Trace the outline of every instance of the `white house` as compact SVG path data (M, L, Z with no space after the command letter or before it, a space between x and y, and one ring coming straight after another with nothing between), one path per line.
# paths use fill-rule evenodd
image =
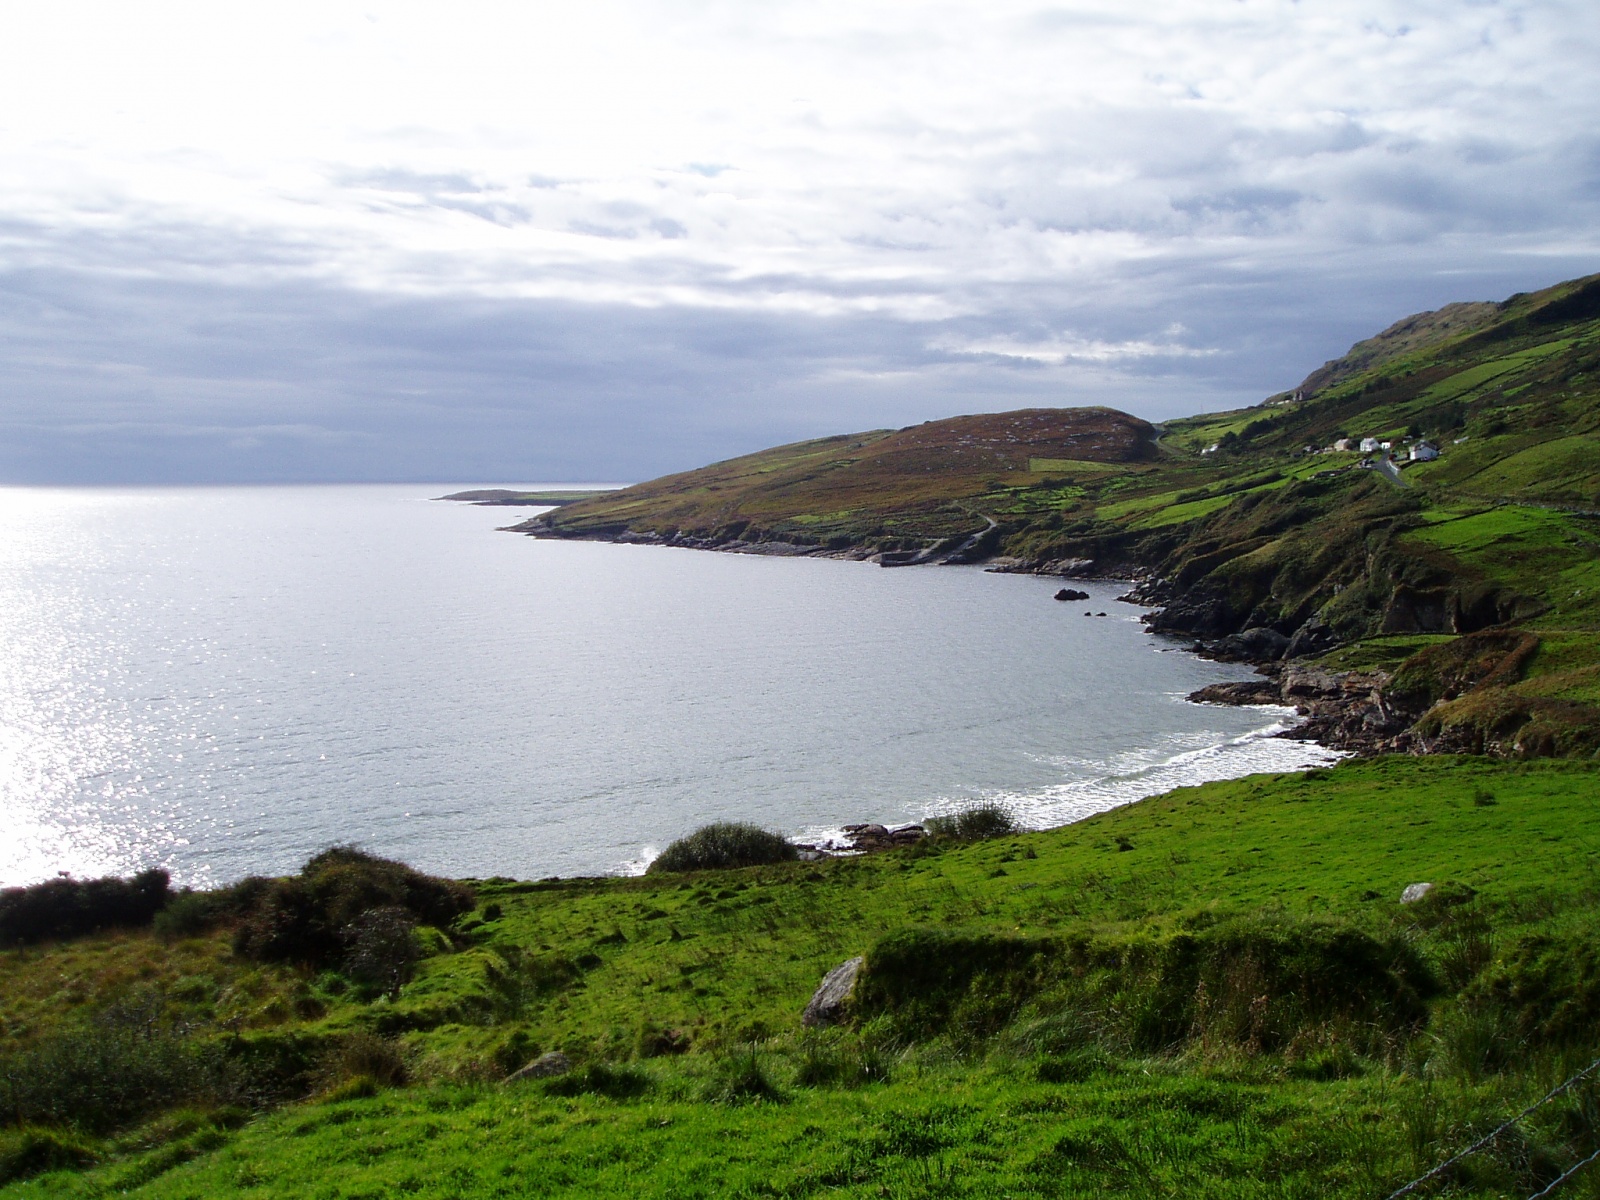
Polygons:
M1367 437L1361 440L1359 446L1360 452L1365 453L1372 453L1380 449L1380 444L1377 438Z
M1415 443L1410 447L1409 454L1410 461L1432 461L1437 459L1440 453L1437 447L1426 441L1420 441Z

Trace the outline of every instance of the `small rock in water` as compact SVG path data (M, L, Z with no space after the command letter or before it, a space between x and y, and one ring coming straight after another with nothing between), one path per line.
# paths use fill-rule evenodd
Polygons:
M1089 593L1080 590L1068 588L1063 588L1054 593L1054 599L1058 601L1075 601L1089 598Z
M802 1013L802 1024L808 1028L835 1024L843 1018L845 1007L852 993L865 958L858 956L848 960L832 970L824 978Z
M1424 899L1433 889L1434 885L1429 882L1419 882L1407 886L1403 891L1400 898L1401 904L1410 904Z
M558 1051L553 1051L543 1054L507 1077L507 1082L529 1079L553 1077L568 1073L571 1068L571 1061L566 1055Z

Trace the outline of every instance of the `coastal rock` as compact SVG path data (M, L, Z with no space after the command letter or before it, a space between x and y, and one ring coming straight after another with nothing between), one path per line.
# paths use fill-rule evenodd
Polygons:
M1407 886L1403 891L1400 898L1400 904L1410 904L1422 900L1433 890L1434 884L1427 882L1419 882Z
M541 1055L507 1077L507 1082L560 1076L569 1072L572 1065L570 1059L564 1054L558 1051L552 1051Z
M1187 698L1190 702L1234 706L1275 704L1281 702L1277 682L1264 678L1237 682L1208 685L1189 694Z
M803 1011L802 1022L807 1028L832 1025L841 1021L865 960L861 955L846 961L829 972L823 979Z
M1093 574L1096 566L1096 560L1087 558L1066 558L1047 562L1037 569L1039 574L1054 575L1064 577L1087 577Z
M1340 644L1340 639L1318 616L1311 616L1294 632L1283 655L1287 659L1317 655L1328 652Z
M1269 627L1259 626L1220 639L1212 648L1218 656L1260 661L1272 661L1282 658L1290 643L1290 638Z
M1053 598L1058 601L1075 601L1089 598L1089 593L1071 588L1062 588L1055 593Z
M1289 667L1284 671L1281 684L1281 695L1284 700L1299 700L1333 698L1341 696L1343 680L1341 676L1323 670L1312 668Z

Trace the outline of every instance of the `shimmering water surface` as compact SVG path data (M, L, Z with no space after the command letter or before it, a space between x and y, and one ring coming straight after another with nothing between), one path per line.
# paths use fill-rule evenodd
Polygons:
M1054 603L1055 581L951 568L885 570L868 564L533 540L495 531L528 511L433 502L441 485L113 490L0 488L0 881L15 884L66 870L82 875L164 865L192 884L288 870L326 844L350 841L442 873L530 877L635 869L666 841L710 819L742 817L793 833L820 833L852 820L904 821L984 797L1006 799L1032 824L1057 824L1182 783L1309 764L1327 757L1313 747L1265 737L1284 711L1190 706L1184 693L1242 671L1197 660L1146 634L1113 583L1086 585L1091 602Z

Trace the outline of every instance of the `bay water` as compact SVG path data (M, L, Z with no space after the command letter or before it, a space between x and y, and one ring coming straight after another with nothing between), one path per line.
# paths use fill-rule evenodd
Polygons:
M1326 751L1269 735L1291 718L1286 710L1194 706L1185 693L1248 671L1201 660L1146 632L1115 581L1082 583L1090 601L1054 602L1061 581L956 568L908 568L527 538L496 530L531 511L440 502L432 498L469 485L94 489L0 488L0 884L167 867L179 882L203 886L258 873L286 873L326 845L349 842L445 875L538 877L638 870L669 840L713 819L747 819L798 837L826 838L848 821L906 822L982 800L1004 801L1030 826L1058 825L1177 785L1329 761Z

